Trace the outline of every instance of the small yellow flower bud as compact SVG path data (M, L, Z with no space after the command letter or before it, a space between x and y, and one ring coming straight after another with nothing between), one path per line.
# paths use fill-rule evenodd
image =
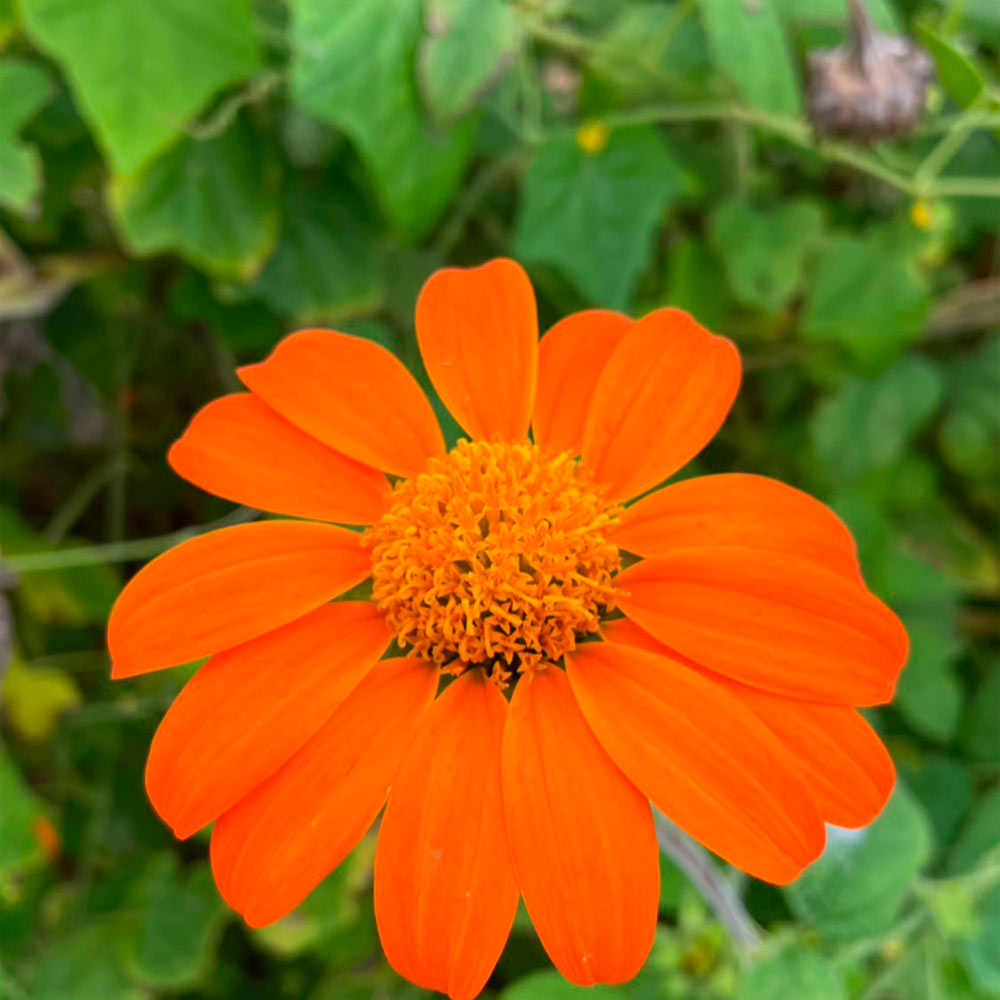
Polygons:
M579 148L588 154L595 155L601 152L606 148L609 136L609 128L600 121L590 121L584 123L577 129L576 137Z
M911 204L910 213L910 217L912 222L915 227L922 230L929 230L933 220L931 208L927 201L923 199L918 199Z

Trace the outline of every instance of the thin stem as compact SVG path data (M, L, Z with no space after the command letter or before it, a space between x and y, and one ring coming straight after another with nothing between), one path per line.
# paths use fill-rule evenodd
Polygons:
M731 938L741 951L748 954L762 943L762 931L750 916L732 885L724 878L705 850L655 808L654 816L657 838L661 849L686 875L701 894Z
M159 536L100 545L11 555L3 557L3 568L8 572L16 574L61 569L70 567L106 563L110 564L150 558L173 546L205 532L236 524L244 523L255 518L259 512L241 506L229 515L208 525L182 530Z

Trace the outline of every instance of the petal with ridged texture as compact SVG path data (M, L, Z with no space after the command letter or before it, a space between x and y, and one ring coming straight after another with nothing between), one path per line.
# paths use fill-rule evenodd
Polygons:
M396 777L380 829L375 864L375 912L382 945L389 962L399 974L421 986L448 994L454 1000L471 1000L480 992L499 958L516 914L518 892L509 856L502 803L500 754L508 704L497 688L475 669L454 680L430 709Z
M301 429L344 455L374 468L400 476L410 476L422 471L428 459L444 452L444 443L434 412L415 378L391 352L372 341L328 330L304 330L284 338L265 361L238 369L240 380L259 398Z
M723 687L685 665L638 648L604 642L583 644L567 658L569 679L582 712L608 754L644 795L686 832L726 860L754 876L780 885L791 881L823 850L825 829L792 756L762 722Z
M471 269L449 268L436 271L424 285L416 305L416 329L419 347L431 381L444 404L472 439L524 440L527 435L535 393L538 344L537 313L533 289L525 272L515 261L501 258Z
M908 638L897 616L857 580L807 560L777 552L729 547L689 548L641 561L618 576L620 610L661 642L701 666L747 684L803 700L849 705L874 705L889 701L907 656Z
M555 666L521 678L514 691L503 746L504 803L511 854L518 885L538 936L557 969L571 982L581 985L624 982L636 975L648 955L655 933L659 896L659 854L649 802L621 772L596 739L576 703L565 673Z
M118 597L109 618L107 638L114 678L127 677L187 662L243 643L297 618L362 582L371 573L370 556L358 533L332 525L291 521L269 521L226 528L189 539L151 561L132 578Z
M602 371L591 400L583 441L582 462L598 482L606 485L610 499L626 500L648 491L678 470L705 447L724 422L738 391L741 366L737 350L731 342L708 332L686 313L676 309L660 309L635 322L612 353Z
M859 573L855 544L846 526L832 510L808 494L773 479L757 475L734 473L697 477L664 487L626 508L619 524L612 530L612 540L623 549L644 557L666 555L679 549L709 546L732 546L759 549L795 555L855 578Z
M381 810L395 774L425 712L433 700L438 681L438 672L422 659L402 658L379 662L312 737L286 763L218 819L213 830L211 845L212 868L222 896L253 927L265 926L288 913L353 850Z
M252 641L211 658L184 687L161 722L152 742L146 770L146 789L154 808L180 839L188 837L221 815L286 762L328 719L377 661L392 639L380 613L368 602L336 602Z
M251 394L239 393L214 400L199 411L168 453L168 461L175 472L206 491L241 504L280 514L347 524L369 525L383 513L391 490L383 473L340 454L294 426Z
M867 825L878 815L887 802L895 783L895 769L888 752L875 731L858 711L847 706L828 705L788 698L732 681L710 671L705 674L722 684L767 725L798 764L817 809L825 822L850 828ZM619 619L602 626L602 634L609 643L632 645L666 656L676 655L628 619Z
M609 358L631 325L631 319L622 313L597 309L578 312L559 321L544 335L539 345L538 382L532 424L535 441L543 451L553 454L569 451L578 456L582 447L586 420L591 400L599 378Z

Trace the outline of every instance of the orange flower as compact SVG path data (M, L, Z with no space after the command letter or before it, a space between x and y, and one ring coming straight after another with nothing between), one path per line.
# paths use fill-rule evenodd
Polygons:
M433 386L470 439L447 452L431 406L406 368L382 346L338 333L312 329L289 336L267 360L238 372L250 392L221 398L199 412L168 457L181 476L222 497L301 520L267 520L198 536L153 561L123 590L108 623L114 677L127 677L211 654L165 716L150 749L146 788L157 811L182 839L214 821L210 856L220 892L251 926L265 925L291 910L352 850L386 804L375 860L375 912L386 956L402 976L461 1000L478 994L502 951L521 895L551 960L570 981L582 984L627 980L642 966L653 940L658 904L658 854L649 800L708 848L760 879L788 883L822 851L825 823L862 826L882 809L894 781L892 761L856 708L889 701L908 648L898 619L864 587L850 533L828 508L793 488L750 474L711 475L677 483L630 503L687 464L718 431L737 393L741 366L735 347L675 309L661 309L636 322L607 310L584 311L558 322L539 343L533 289L518 264L498 259L479 268L441 270L424 286L415 312L419 346ZM371 578L370 600L334 600Z

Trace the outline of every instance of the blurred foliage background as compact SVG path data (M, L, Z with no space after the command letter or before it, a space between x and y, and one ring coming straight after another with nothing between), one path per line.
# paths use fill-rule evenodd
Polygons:
M901 783L885 813L867 831L831 831L827 854L787 890L747 881L719 864L711 878L735 891L737 917L762 929L742 936L665 857L660 934L640 980L600 997L774 1000L975 1000L1000 996L1000 630L997 522L1000 511L1000 104L997 99L1000 6L988 0L869 0L877 27L918 41L935 64L927 113L908 138L884 142L820 139L805 116L805 54L843 41L846 13L839 0L30 0L0 0L0 307L2 358L3 743L0 747L0 995L11 1000L139 1000L158 997L327 1000L420 996L387 969L373 929L370 840L295 913L267 930L248 932L216 898L202 837L180 845L151 813L143 792L144 751L185 670L110 684L101 628L118 586L138 565L194 530L249 517L172 476L163 453L199 405L235 387L233 364L263 357L281 335L303 325L329 325L385 343L420 375L411 315L418 286L437 266L514 254L531 269L545 326L564 313L594 304L639 312L678 304L741 346L746 386L725 429L694 470L747 470L780 477L831 502L857 534L869 582L907 621L914 649L894 706L873 714L897 761ZM489 989L507 1000L547 1000L576 994L550 970L523 911Z

